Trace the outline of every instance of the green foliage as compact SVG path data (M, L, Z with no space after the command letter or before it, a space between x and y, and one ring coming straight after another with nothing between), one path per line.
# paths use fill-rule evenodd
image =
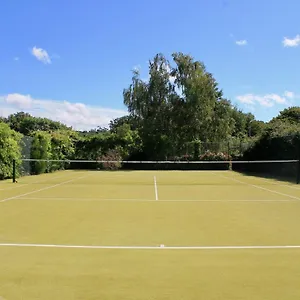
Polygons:
M12 129L25 135L29 135L33 132L38 131L46 131L65 130L69 129L67 126L59 122L56 122L46 118L42 118L34 117L27 113L22 112L18 112L18 113L10 115L7 119L6 121Z
M51 158L54 160L65 160L70 158L74 155L75 151L74 140L75 139L74 134L71 133L73 132L63 131L58 131L51 133ZM50 166L49 167L49 171L53 171L65 168L65 164L61 162L52 162Z
M244 157L251 160L254 159L300 159L300 127L293 120L277 118L274 118L266 127L264 132L254 145L245 152Z
M75 158L78 159L94 160L101 156L102 154L115 147L114 142L114 135L107 131L100 133L86 136L82 137L75 141Z
M129 125L131 130L138 130L139 128L139 122L138 118L136 118L130 115L127 115L110 121L109 128L110 131L114 133L119 127L125 124Z
M99 164L99 168L101 169L108 170L116 170L121 168L122 166L123 165L119 162L122 160L122 157L119 151L115 149L113 150L109 150L106 154L102 155L97 159L105 162Z
M231 112L232 118L234 122L234 128L232 132L232 136L242 138L246 136L248 136L251 123L254 119L254 116L251 114L245 114L240 110L235 107L234 107Z
M149 64L149 81L141 80L138 72L134 72L131 85L124 92L124 103L128 108L131 118L136 121L143 146L143 151L147 159L161 159L183 155L193 142L197 140L207 143L220 143L235 134L242 138L248 134L249 119L255 117L243 113L233 108L230 101L223 98L223 94L214 78L206 69L203 63L195 60L190 56L182 53L174 53L172 57L174 66L161 54L156 55ZM193 147L194 157L198 157L196 145Z
M142 150L142 141L139 134L137 130L131 130L131 128L129 124L124 123L115 129L114 137L115 141L115 144L119 150L119 151L124 159L126 159Z
M38 131L33 134L33 139L31 151L31 159L47 160L52 158L51 155L51 136L50 134L46 132L42 132ZM47 171L49 171L48 167L48 163L45 161L35 161L31 162L31 169L32 174L36 174L35 175L44 173Z
M7 124L0 122L0 179L3 179L12 177L12 170L13 160L16 160L16 165L19 166L21 157L21 149L20 145L22 137L22 135L16 132L10 128Z
M114 126L114 129L110 131L104 131L96 134L90 135L82 136L77 140L75 142L75 153L74 155L76 159L87 159L94 160L106 154L110 151L117 151L121 155L121 159L127 159L132 156L141 151L142 147L142 141L137 130L131 130L130 124L124 123L123 122L118 126Z
M201 61L197 61L189 55L174 52L170 61L162 54L157 54L149 63L149 80L142 80L138 71L134 71L131 84L123 91L124 103L127 107L129 114L111 121L108 128L98 127L89 131L77 132L63 124L44 118L37 118L21 111L0 120L0 161L1 171L0 178L11 176L13 159L20 159L21 155L27 158L62 160L72 159L93 160L99 159L110 160L221 160L246 158L250 160L261 159L293 159L299 157L300 121L300 107L291 107L284 110L268 124L255 119L251 113L245 113L232 105L231 101L225 98L216 80ZM33 174L38 174L65 168L64 163L39 162L31 165ZM102 167L110 170L121 166L108 164ZM31 148L21 144L21 133L25 135L23 139L27 145L31 143Z
M261 121L253 120L249 125L249 136L252 137L257 137L262 135L267 128L267 124Z
M277 120L285 121L291 124L296 125L296 124L300 125L300 107L292 107L282 110L279 115L271 121L271 123L276 121Z
M231 159L231 157L226 153L220 152L214 153L216 152L207 151L202 155L200 156L200 160L207 161L227 161Z
M153 61L149 61L149 73L150 77L148 82L144 82L139 78L139 74L134 72L131 84L128 89L124 90L124 102L130 113L131 118L139 123L139 134L143 142L143 152L150 158L159 158L164 156L169 150L170 144L166 137L172 135L170 131L170 118L171 114L170 107L170 101L173 94L173 86L170 81L170 65L163 55L159 54L154 57Z

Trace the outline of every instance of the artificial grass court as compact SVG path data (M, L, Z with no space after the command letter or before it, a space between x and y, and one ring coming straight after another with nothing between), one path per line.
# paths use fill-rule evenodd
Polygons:
M158 300L205 299L300 299L299 279L300 275L300 185L256 177L252 177L229 171L64 171L50 174L19 178L17 185L7 181L0 182L0 299L126 299Z

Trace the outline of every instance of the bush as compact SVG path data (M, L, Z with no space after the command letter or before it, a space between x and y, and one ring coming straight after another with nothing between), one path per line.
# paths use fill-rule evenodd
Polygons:
M9 128L8 125L0 122L0 180L12 177L13 169L13 161L16 160L16 165L18 170L20 165L21 153L21 143L22 135Z
M40 131L41 132L35 132L33 136L32 146L31 151L31 158L39 160L44 160L51 159L51 136L49 133ZM49 167L47 161L32 161L31 164L31 174L37 175L40 174L48 172Z
M264 135L250 148L244 153L244 160L278 160L295 159L299 159L300 153L300 131L299 133L276 135L272 134L272 132L269 132Z
M208 150L204 154L199 157L201 159L199 160L208 161L226 161L231 160L231 158L227 153L219 152L215 153Z
M188 154L184 154L186 155L182 155L179 159L181 161L192 161L193 160L193 156Z
M117 170L121 168L122 166L121 162L122 158L121 154L117 150L113 149L114 150L109 150L107 153L99 157L98 160L102 161L106 161L99 163L99 165L100 169L109 170Z

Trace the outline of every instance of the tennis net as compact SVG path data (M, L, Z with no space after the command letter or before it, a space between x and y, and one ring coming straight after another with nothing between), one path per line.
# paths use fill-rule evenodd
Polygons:
M90 160L52 160L30 159L23 159L14 163L13 170L13 180L22 176L36 175L46 173L51 173L60 170L86 170L109 171L125 170L172 171L232 171L254 176L278 179L295 183L299 183L300 179L300 160L283 160L237 161L112 161Z

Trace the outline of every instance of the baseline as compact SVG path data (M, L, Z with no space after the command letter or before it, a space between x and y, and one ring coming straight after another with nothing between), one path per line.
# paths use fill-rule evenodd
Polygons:
M242 246L167 246L163 245L155 246L112 246L106 245L108 246L102 245L104 246L98 245L74 245L52 244L33 244L11 243L0 243L0 247L23 247L46 248L69 248L78 249L109 249L114 250L112 249L119 250L158 250L244 250L251 249L249 250L258 249L300 249L300 245L256 245L250 246L252 245L246 246L248 245Z
M17 199L22 200L29 200L52 201L89 201L102 202L100 201L107 202L111 201L128 202L153 202L153 199L115 199L103 198L105 199L97 198L87 198L81 197L83 198L69 197L20 197ZM183 200L185 199L168 199L170 200L164 199L166 200L159 200L159 202L287 202L285 203L295 202L299 202L295 200L277 199L253 199L255 200L248 199L244 200L238 199L227 200L217 199L203 199L199 200L191 199Z

